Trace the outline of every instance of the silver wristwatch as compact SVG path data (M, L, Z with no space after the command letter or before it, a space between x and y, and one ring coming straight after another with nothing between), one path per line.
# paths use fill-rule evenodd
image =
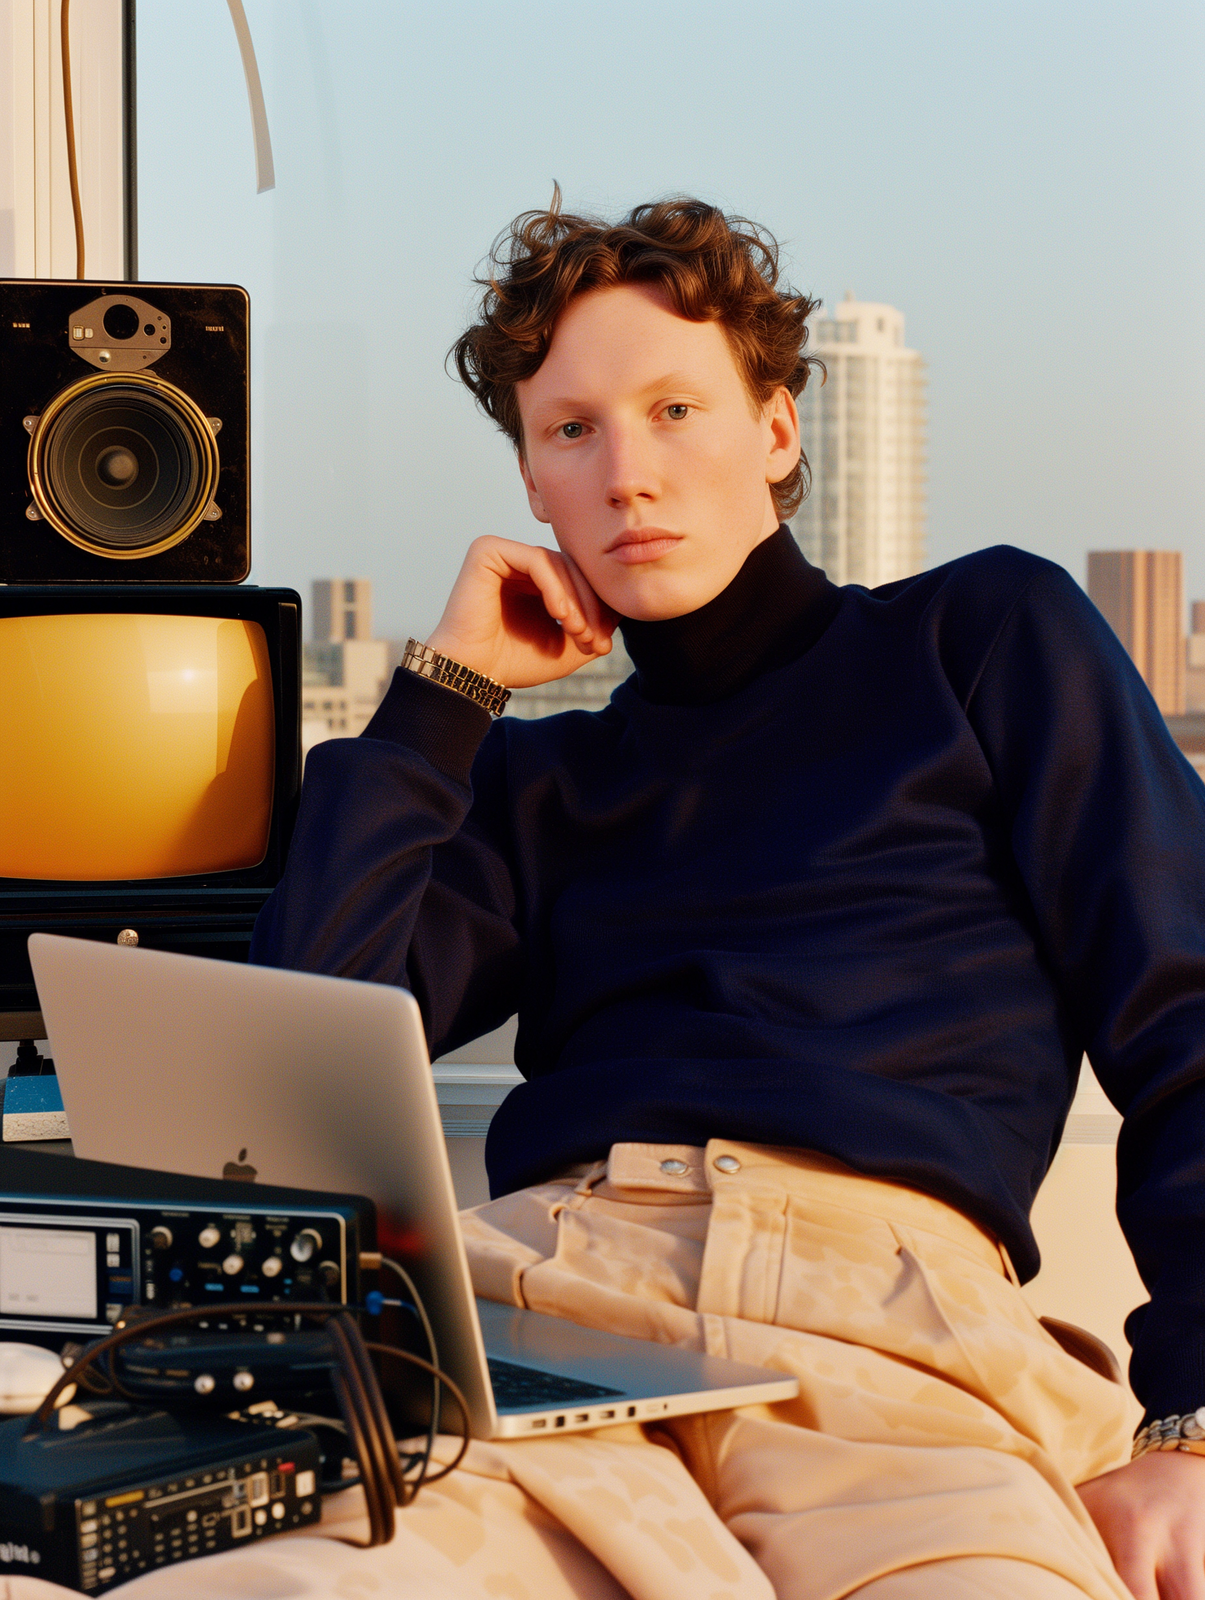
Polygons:
M1136 1435L1132 1452L1132 1460L1152 1451L1168 1451L1175 1450L1205 1455L1205 1406L1191 1413L1174 1415L1150 1423Z
M485 708L493 716L500 716L512 694L510 690L486 675L435 651L425 644L412 638L407 641L406 649L401 663L402 667L443 686L452 689Z

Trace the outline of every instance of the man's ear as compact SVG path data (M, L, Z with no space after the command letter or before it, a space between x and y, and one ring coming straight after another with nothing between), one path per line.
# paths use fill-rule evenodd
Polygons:
M530 508L534 517L542 523L550 524L551 519L546 510L523 453L519 451L517 457L518 463L523 481L526 489Z
M766 406L764 415L769 431L769 444L766 466L766 483L778 483L791 472L799 461L801 447L798 414L794 399L785 387L780 387Z

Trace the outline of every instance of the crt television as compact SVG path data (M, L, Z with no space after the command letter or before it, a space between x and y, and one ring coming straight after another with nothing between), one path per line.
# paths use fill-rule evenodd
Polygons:
M254 918L282 872L300 787L300 599L293 590L241 586L97 584L0 587L0 1014L36 1013L38 1004L25 941L36 929L128 943L237 960L246 958Z

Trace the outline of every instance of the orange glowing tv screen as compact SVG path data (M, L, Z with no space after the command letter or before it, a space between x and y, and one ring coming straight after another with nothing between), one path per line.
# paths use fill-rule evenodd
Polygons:
M131 926L144 944L216 954L244 955L254 916L281 872L299 784L299 602L294 592L230 585L0 586L0 1011L14 1004L13 985L27 988L23 940L36 928L108 938Z

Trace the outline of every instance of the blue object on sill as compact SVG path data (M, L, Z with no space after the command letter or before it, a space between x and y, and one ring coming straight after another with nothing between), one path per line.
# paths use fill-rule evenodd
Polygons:
M70 1136L57 1076L53 1072L32 1076L9 1076L3 1083L2 1133L4 1142L18 1142L66 1139Z

